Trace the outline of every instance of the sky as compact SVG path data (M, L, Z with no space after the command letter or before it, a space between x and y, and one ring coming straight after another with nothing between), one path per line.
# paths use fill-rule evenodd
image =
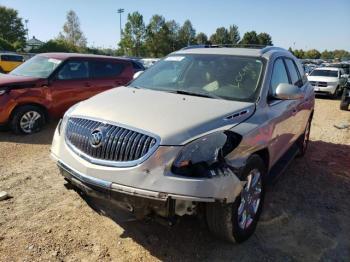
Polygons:
M67 12L71 9L77 13L81 23L81 28L87 38L89 46L108 48L116 48L120 38L118 8L124 8L125 12L122 16L122 27L125 23L127 14L136 11L143 15L146 25L154 14L161 14L168 20L174 19L181 24L187 19L191 21L197 32L204 32L209 36L214 33L216 28L223 26L227 27L232 24L236 24L239 28L241 36L248 31L267 32L272 36L273 44L284 48L309 49L315 48L321 50L344 49L350 51L350 0L295 0L291 1L283 0L223 0L219 1L207 0L171 0L126 1L110 0L28 0L0 0L0 5L17 9L21 18L29 20L28 25L30 39L33 35L44 42L56 37L62 29Z

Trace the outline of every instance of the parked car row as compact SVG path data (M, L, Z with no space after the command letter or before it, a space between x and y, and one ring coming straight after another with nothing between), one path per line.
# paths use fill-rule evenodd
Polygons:
M40 99L49 101L47 112L59 115L71 104L84 99L70 108L59 123L52 142L51 155L65 179L77 189L90 195L114 201L140 218L154 215L162 217L172 224L183 215L195 215L205 219L209 228L213 234L230 242L242 242L249 238L255 231L263 206L266 183L281 173L295 156L303 156L307 150L314 107L314 88L310 85L298 60L289 51L275 47L267 47L262 49L209 47L207 48L189 48L172 53L152 66L128 84L133 72L130 62L118 59L110 60L100 57L71 57L54 54L41 55L36 58L45 60L42 67L33 61L35 68L42 68L41 82L18 84L3 91L7 99L17 99L28 92L33 95L41 92ZM75 84L88 83L87 88L94 87L94 75L103 76L107 73L124 77L117 84L122 86L85 99L96 92L80 94L72 90L60 91ZM31 113L37 110L42 120L45 115L33 107L27 109L27 115L15 111L19 119L33 119ZM11 75L28 75L27 64ZM104 88L95 88L98 93ZM28 80L22 76L21 81ZM29 120L30 125L36 122Z

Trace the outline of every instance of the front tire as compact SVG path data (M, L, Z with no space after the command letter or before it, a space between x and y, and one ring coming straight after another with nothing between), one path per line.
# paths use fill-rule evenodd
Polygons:
M265 184L264 179L266 176L266 167L262 159L257 155L253 155L248 160L242 174L241 181L248 181L240 194L233 203L226 204L217 202L207 204L206 213L207 223L210 231L216 236L224 240L235 243L235 242L240 243L248 239L254 232L261 213L264 200L264 186Z
M44 111L39 107L30 105L25 105L27 106L22 106L16 109L15 110L12 117L10 122L10 126L13 132L17 134L31 134L37 132L38 132L42 129L46 122L46 119Z

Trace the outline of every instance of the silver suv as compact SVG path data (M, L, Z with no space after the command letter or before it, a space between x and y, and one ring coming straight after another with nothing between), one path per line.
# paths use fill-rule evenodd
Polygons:
M115 201L140 218L151 215L161 216L172 221L184 215L198 215L205 217L209 228L215 235L232 242L242 242L254 233L263 205L266 182L279 174L296 155L303 155L307 147L314 106L314 92L296 58L289 52L281 48L269 47L262 49L212 47L214 48L191 48L172 53L147 70L128 85L102 93L72 107L66 114L56 129L51 150L62 174L67 180L85 193Z

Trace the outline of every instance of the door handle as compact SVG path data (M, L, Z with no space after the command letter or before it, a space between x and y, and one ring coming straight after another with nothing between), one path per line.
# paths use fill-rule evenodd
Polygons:
M89 82L85 82L84 85L86 87L91 87L91 86Z

